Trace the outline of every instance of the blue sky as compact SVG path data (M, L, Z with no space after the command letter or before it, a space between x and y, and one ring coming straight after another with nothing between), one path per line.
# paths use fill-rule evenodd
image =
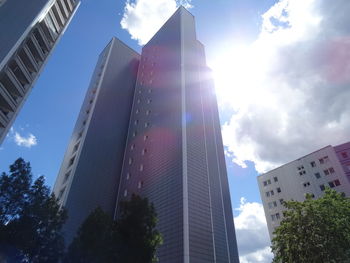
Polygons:
M190 12L196 17L197 38L205 45L208 64L213 67L221 116L232 202L235 218L241 262L270 262L269 242L256 177L259 173L292 160L329 144L337 144L349 140L350 119L349 114L350 50L348 13L350 6L346 0L334 0L331 5L324 0L194 0L190 1L160 0L137 0L129 2L126 10L126 1L106 0L94 1L84 0L64 35L57 46L14 124L13 128L0 148L0 171L6 171L9 165L19 156L31 162L34 175L45 175L49 186L53 185L93 71L98 55L114 35L137 51L141 50L139 43L145 43L148 39L144 32L154 33L181 2L190 7ZM120 24L124 18L124 30Z

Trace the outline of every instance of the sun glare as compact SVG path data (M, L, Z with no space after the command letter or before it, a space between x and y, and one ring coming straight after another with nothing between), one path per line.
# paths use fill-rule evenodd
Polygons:
M223 50L222 53L217 56L215 61L212 61L211 66L213 70L217 96L220 104L229 104L236 110L240 109L252 104L273 105L273 96L269 96L268 91L259 88L259 84L263 81L265 73L269 70L269 60L266 53L255 45L250 45L239 45L231 47L229 50Z

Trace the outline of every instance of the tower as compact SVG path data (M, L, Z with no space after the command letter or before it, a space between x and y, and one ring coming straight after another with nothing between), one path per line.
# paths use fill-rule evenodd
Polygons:
M87 214L98 205L104 203L106 198L114 198L115 206L114 216L118 217L118 205L121 200L127 199L134 193L148 198L154 205L159 219L157 227L163 236L164 243L157 252L160 262L202 262L239 262L233 220L223 149L217 105L210 70L206 65L203 45L196 38L194 18L185 8L180 7L147 44L143 47L134 81L121 85L116 78L114 88L117 94L113 97L117 102L122 97L125 103L130 102L128 124L125 126L126 110L122 122L118 126L125 132L124 143L109 142L98 152L85 151L93 161L93 155L99 154L108 159L109 152L123 150L123 155L119 155L112 163L120 168L101 172L97 169L88 174L89 184L114 177L115 196L106 197L106 188L101 188L99 182L85 190L87 173L74 172L70 175L71 184L63 185L65 170L60 172L55 187L55 193L62 197L62 204L68 207L68 212L81 213L76 210L84 209L83 213ZM125 73L121 75L119 69L110 70L123 77L134 72L134 67L120 59L113 62L124 65ZM85 196L79 201L94 204L87 213L83 203L72 201L74 196ZM91 129L99 129L104 119L98 118L94 124L88 124L87 133ZM82 154L72 161L78 166L90 161ZM110 130L104 129L88 140L96 140L105 134L110 134ZM120 88L134 92L132 97L124 96L123 90L118 94ZM95 101L107 108L102 99L98 94ZM115 114L112 121L119 123L120 114ZM87 136L81 146L83 152L88 142ZM62 167L68 167L70 159L66 157ZM100 167L100 161L94 161L95 167ZM103 200L94 193L103 193ZM124 45L119 52L126 53ZM83 120L81 112L78 122ZM107 69L113 65L106 64ZM70 229L76 229L78 224ZM74 146L71 142L69 149Z
M34 83L40 74L50 54L65 30L79 5L80 0L38 0L34 1L20 0L0 1L0 91L0 144L2 142L30 92Z

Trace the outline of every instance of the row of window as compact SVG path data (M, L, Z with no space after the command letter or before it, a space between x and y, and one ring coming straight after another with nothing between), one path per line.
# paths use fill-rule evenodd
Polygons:
M98 77L94 85L95 85L94 89L91 91L91 95L90 100L89 100L87 109L85 112L86 117L85 117L83 122L82 123L81 131L78 134L76 141L76 143L73 148L72 152L72 156L68 163L67 170L68 170L64 176L62 183L63 187L62 190L60 190L58 198L60 199L63 195L64 192L66 188L66 184L70 176L72 170L71 168L73 165L75 161L77 155L76 153L78 150L80 145L81 139L85 130L85 126L86 126L91 109L96 93L98 84L100 80L101 74L102 70L103 72L104 64L101 64L100 69L100 73L99 71Z
M275 213L277 214L273 214L272 213L271 218L272 221L279 220L281 217L279 213Z
M144 184L144 182L142 181L138 181L137 188L139 189L143 188ZM124 191L124 195L123 193L124 197L126 197L128 196L128 191L126 188Z
M278 206L277 201L273 201L268 203L268 207L271 209ZM284 200L283 199L279 199L280 206L281 205L283 205Z
M341 184L339 180L337 179L329 182L328 181L328 186L331 188L333 188L337 186L340 186ZM326 187L323 183L322 185L320 185L321 192L322 191L324 191Z
M319 164L323 164L328 162L329 161L329 157L327 156L325 156L323 157L319 159L318 158ZM297 167L298 171L300 171L299 173L300 175L305 174L304 168L305 169L303 165L301 165ZM318 166L317 165L315 161L311 161L310 164L310 166L314 168L314 167Z
M266 197L269 197L274 195L275 194L274 190L269 190L271 191L268 191L265 193ZM276 192L279 193L281 193L281 189L279 186L277 189L276 187Z
M324 170L323 171L323 172L326 176L332 174L336 173L335 172L334 168L332 167L329 168ZM317 173L314 173L315 176L318 180L321 176L319 172L315 172ZM299 174L300 176L305 174L307 173L303 170L304 171L300 171Z
M271 184L271 180L269 179L265 181L263 181L263 185L266 186ZM278 178L277 177L273 177L273 181L276 182L278 182Z

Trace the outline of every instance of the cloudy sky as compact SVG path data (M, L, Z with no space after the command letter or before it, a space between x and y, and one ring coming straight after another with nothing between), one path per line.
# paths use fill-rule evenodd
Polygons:
M132 0L128 1L106 0L95 1L84 0L71 24L55 50L0 150L0 171L5 171L10 163L20 156L31 162L35 176L45 175L49 184L53 184L82 102L98 55L112 36L116 36L139 52L142 47L181 3L196 17L198 39L205 45L208 65L214 70L216 87L220 110L232 201L234 212L239 251L242 263L271 262L270 244L263 210L256 180L258 174L330 144L334 145L349 141L350 119L350 26L350 1L346 0L198 0Z

